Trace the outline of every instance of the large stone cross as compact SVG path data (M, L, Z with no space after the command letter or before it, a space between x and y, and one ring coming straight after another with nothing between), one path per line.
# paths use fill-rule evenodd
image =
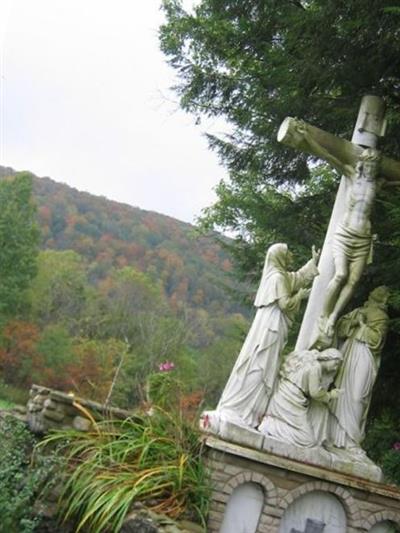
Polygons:
M304 532L300 532L302 531L292 528L290 533L323 533L326 524L320 521L311 519L307 519L306 526Z
M358 161L365 148L376 148L378 139L383 136L385 128L385 107L381 98L374 96L365 96L362 100L356 124L351 142L333 135L310 125L306 125L308 134L321 147L344 166L356 167ZM327 287L335 272L332 250L332 243L336 228L343 216L346 202L348 184L346 179L342 177L322 250L318 268L321 273L314 282L296 345L296 350L309 349L318 338L317 325L322 313ZM312 155L320 156L307 141L296 129L297 120L287 117L280 127L278 134L278 141ZM379 176L388 181L400 181L400 162L382 156L380 163Z

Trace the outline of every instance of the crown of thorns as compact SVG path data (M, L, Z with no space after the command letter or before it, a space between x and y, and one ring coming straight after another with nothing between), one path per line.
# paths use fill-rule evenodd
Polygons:
M381 159L380 152L377 150L370 148L368 148L363 151L358 159L362 162L369 161L378 161Z

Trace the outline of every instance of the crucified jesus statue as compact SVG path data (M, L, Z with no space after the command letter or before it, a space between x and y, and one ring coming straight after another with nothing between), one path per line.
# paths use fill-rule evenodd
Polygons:
M325 348L331 345L335 324L349 302L371 254L372 235L370 218L377 192L382 185L398 185L400 177L400 163L381 154L375 148L385 129L384 112L384 103L379 97L365 96L362 101L356 125L351 142L333 135L296 119L287 116L278 133L278 141L325 160L343 175L327 232L319 265L320 275L314 283L295 349Z
M339 316L348 303L371 255L372 237L370 216L377 190L383 180L378 180L378 175L380 155L377 150L369 148L362 152L355 166L344 164L325 149L314 139L310 136L304 123L299 122L298 129L315 153L329 163L348 180L347 194L343 218L339 221L334 235L332 249L335 272L334 276L328 285L320 321L320 328L329 337L333 335L333 328Z
M331 154L310 135L304 122L298 121L297 130L303 137L315 154L324 159L348 180L347 192L343 217L337 224L333 239L332 250L335 272L334 276L328 285L319 326L321 331L329 338L333 335L336 321L348 303L363 272L372 255L372 236L370 216L377 192L384 184L399 185L400 182L388 181L378 176L381 157L379 150L368 148L362 151L355 165L346 164Z

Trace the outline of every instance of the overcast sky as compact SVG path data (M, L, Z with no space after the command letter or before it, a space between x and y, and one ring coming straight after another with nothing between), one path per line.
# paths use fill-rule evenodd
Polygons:
M218 123L195 127L193 117L180 111L174 94L167 90L174 82L174 73L159 50L157 32L163 16L159 9L160 0L0 0L1 91L0 142L0 164L20 170L29 170L40 176L47 176L77 188L146 209L161 212L189 222L215 199L213 188L225 174L215 155L208 150L206 140L202 133L211 129L218 133Z

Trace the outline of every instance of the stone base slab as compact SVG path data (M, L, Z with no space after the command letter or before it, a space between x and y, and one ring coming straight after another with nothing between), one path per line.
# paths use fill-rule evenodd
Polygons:
M201 429L226 441L257 450L262 450L278 456L336 471L376 482L383 482L383 474L380 468L365 455L361 458L352 456L344 451L336 453L321 447L303 448L283 442L263 434L256 430L242 426L215 411L206 412L208 426L204 428L204 421Z
M220 531L227 503L234 490L242 484L251 482L261 486L264 493L264 503L256 533L280 533L280 522L289 506L303 495L317 491L329 493L335 497L343 506L346 516L346 533L365 533L378 524L388 521L400 528L400 489L394 486L363 479L359 477L272 454L266 451L259 451L209 436L205 440L207 465L209 469L213 488L208 528L208 533L216 533Z

